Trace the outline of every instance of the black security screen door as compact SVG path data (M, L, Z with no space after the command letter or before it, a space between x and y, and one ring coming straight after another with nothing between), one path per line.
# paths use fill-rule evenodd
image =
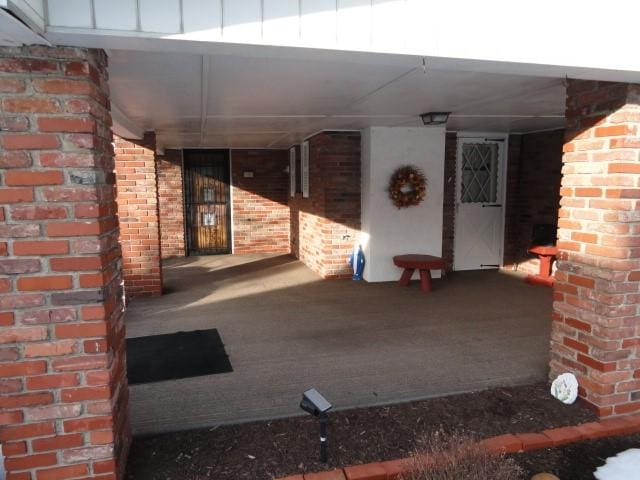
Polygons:
M184 154L185 194L185 201L187 232L187 248L189 254L222 254L231 252L230 198L230 185L229 154L227 150L186 150Z

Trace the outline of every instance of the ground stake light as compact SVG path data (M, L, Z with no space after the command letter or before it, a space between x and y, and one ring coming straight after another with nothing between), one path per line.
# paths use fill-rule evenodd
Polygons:
M303 393L303 397L300 403L300 408L309 413L319 418L320 426L320 461L323 463L327 463L327 429L328 419L327 412L332 408L332 404L325 399L317 390L312 388Z

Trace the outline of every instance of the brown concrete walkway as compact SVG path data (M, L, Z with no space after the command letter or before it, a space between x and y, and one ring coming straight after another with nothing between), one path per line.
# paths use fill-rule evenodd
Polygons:
M433 293L423 294L417 284L402 289L392 283L374 284L344 280L324 281L290 256L251 255L192 257L168 262L164 271L167 294L158 299L143 299L132 302L126 318L129 337L198 329L218 328L235 371L229 373L131 387L132 422L135 433L169 431L297 414L301 392L311 386L318 388L339 408L388 403L473 390L496 385L513 385L546 379L552 295L550 289L525 284L520 277L494 271L460 272L434 282Z

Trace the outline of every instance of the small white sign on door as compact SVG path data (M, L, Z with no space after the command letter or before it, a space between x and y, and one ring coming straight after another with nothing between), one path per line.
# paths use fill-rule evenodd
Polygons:
M215 226L216 224L216 217L215 213L210 212L207 212L203 213L203 220L202 222L204 226Z
M209 203L214 202L215 198L215 192L213 188L204 188L203 191L203 200L205 203Z

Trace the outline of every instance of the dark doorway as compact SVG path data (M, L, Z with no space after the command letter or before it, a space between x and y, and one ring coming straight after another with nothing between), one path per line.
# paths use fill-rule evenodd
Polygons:
M186 211L187 250L189 255L223 254L231 252L230 178L229 157L229 150L184 150L185 207Z

